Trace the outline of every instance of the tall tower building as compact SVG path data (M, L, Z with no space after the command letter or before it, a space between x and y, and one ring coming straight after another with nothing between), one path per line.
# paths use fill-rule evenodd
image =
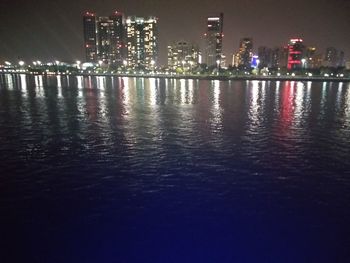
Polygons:
M291 39L288 45L288 67L287 65L288 70L301 69L302 67L302 61L304 49L303 40L299 38L294 38L296 39Z
M315 68L316 68L317 62L317 60L316 47L307 47L305 50L304 55L305 63L304 68L310 69Z
M239 59L238 65L246 68L250 68L251 66L252 58L253 54L252 52L253 46L253 42L252 38L244 38L240 40L240 44L239 51L238 55Z
M149 69L154 68L157 62L158 54L158 39L157 18L153 17L146 18L132 16L128 18L126 22L127 30L127 60L128 66L133 68L138 67Z
M328 47L326 50L324 61L324 65L328 67L336 67L337 65L337 61L338 53L336 48L332 47Z
M344 51L339 51L338 59L337 64L338 67L345 67L345 55Z
M86 55L86 61L89 62L96 62L97 58L97 35L96 20L96 16L95 14L90 12L86 12L83 17L84 38L85 51Z
M110 39L111 43L110 48L110 60L112 64L118 65L122 65L124 60L126 56L126 42L125 44L126 37L124 15L123 13L116 11L116 12L112 14L109 18L110 19L112 24L110 28Z
M221 14L218 16L211 16L207 18L207 30L205 34L205 41L206 39L205 48L205 63L209 66L220 66L222 58L223 38L223 13L219 13Z
M262 46L258 48L258 55L260 62L259 67L263 68L264 67L268 67L268 68L272 67L272 49L268 48L264 46Z
M271 49L271 58L270 56L271 62L271 66L269 66L269 67L277 69L280 68L287 68L288 60L288 47L275 47Z
M98 59L103 61L104 63L108 63L110 62L111 42L111 32L113 24L112 20L111 20L107 17L99 17L97 24L97 41Z

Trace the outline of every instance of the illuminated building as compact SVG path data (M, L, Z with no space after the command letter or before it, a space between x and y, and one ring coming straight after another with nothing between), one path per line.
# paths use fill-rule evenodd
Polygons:
M97 24L97 47L98 53L97 51L98 56L98 60L100 60L104 62L105 63L109 63L110 61L111 41L111 30L114 22L107 17L99 17Z
M168 46L168 65L169 69L175 70L178 68L182 68L186 67L191 69L199 65L200 52L198 46L191 44L188 43L184 41L179 41L181 42L173 43L174 44Z
M125 49L125 34L124 17L122 13L118 12L113 13L110 17L98 17L93 13L88 12L84 14L84 35L86 55L86 62L93 62L102 61L105 63L120 65L122 64L126 54Z
M86 12L83 17L84 38L85 51L86 55L86 61L89 62L96 62L97 58L97 37L96 20L96 16L94 13Z
M332 47L328 47L326 50L324 61L324 66L329 67L336 67L337 65L337 52L336 48Z
M205 63L209 66L219 66L221 65L223 56L222 57L223 39L223 12L222 14L221 12L219 16L211 16L207 18L207 30L205 34L206 45L205 48Z
M239 67L240 59L239 53L235 53L234 55L233 53L232 65L235 67Z
M332 47L328 47L326 50L325 56L324 59L323 66L330 67L344 67L345 65L345 55L343 51L338 51L336 48Z
M240 45L238 55L238 59L237 63L239 67L250 68L253 54L252 51L253 46L253 42L251 38L243 38L242 40L241 38Z
M287 68L288 60L288 47L282 47L278 48L275 48L272 52L272 67L275 68Z
M143 68L150 69L155 67L157 61L158 55L157 18L153 17L146 18L132 16L127 19L126 23L127 29L127 65L132 68L140 67Z
M301 69L303 65L302 64L303 53L304 49L303 40L298 38L294 38L296 39L291 39L288 45L288 63L287 67L289 71L290 70Z
M110 50L110 59L112 64L121 65L123 64L123 60L125 59L126 55L126 46L125 39L126 37L124 16L123 13L117 11L117 12L113 13L109 18L111 20L112 24L110 28L110 39L111 43Z
M272 49L262 46L258 48L259 66L261 68L267 67L270 68L272 67Z
M307 47L306 49L304 58L306 62L304 68L311 69L315 69L321 67L322 65L323 60L322 59L322 55L321 55L315 52L317 51L316 47Z

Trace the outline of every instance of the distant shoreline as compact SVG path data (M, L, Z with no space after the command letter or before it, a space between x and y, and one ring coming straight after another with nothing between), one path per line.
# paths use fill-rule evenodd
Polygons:
M313 77L305 76L260 76L256 75L242 76L231 76L209 75L177 75L155 74L141 74L101 73L46 73L42 74L27 72L0 72L0 75L19 75L42 76L81 76L86 77L90 76L97 77L119 77L142 78L149 78L172 79L182 79L205 80L233 81L236 80L248 80L271 81L309 81L332 82L350 82L350 78L340 77L325 77L311 76Z

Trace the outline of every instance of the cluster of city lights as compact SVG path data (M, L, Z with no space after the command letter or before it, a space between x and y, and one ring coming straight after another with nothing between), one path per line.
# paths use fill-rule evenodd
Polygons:
M223 69L220 71L203 73L198 71L196 72L190 70L186 71L178 72L165 68L156 68L153 70L135 70L127 67L127 63L125 60L123 66L114 70L107 69L102 61L95 63L82 63L79 59L73 63L62 62L57 60L45 63L39 60L35 60L30 63L21 60L14 63L9 61L4 61L4 63L0 65L0 73L20 73L40 75L44 74L49 75L83 75L87 74L96 75L144 76L155 76L174 77L179 76L198 77L219 76L229 78L241 77L250 78L260 77L289 78L327 78L343 78L350 79L350 72L349 70L341 72L328 72L328 71L317 74L307 70L303 71L301 75L294 72L285 72L279 68L275 73L266 68L258 71L259 59L256 62L257 66L252 71L246 70L237 70ZM180 64L186 65L187 62L183 60ZM188 63L192 67L193 65L190 60Z

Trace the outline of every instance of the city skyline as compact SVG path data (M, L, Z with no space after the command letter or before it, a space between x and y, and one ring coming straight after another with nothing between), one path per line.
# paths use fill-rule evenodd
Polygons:
M20 58L26 60L37 58L45 60L56 59L68 60L84 59L82 15L84 11L92 11L101 16L109 15L117 10L129 15L146 16L155 16L159 18L159 42L160 64L166 65L167 55L167 45L175 41L183 40L196 43L203 47L204 35L206 28L206 18L223 11L225 15L225 20L223 52L229 64L232 54L238 52L240 39L247 37L253 38L254 44L253 50L256 54L259 46L275 47L287 45L290 38L297 37L303 38L306 45L316 47L318 52L324 54L328 47L334 47L339 50L344 50L347 62L349 58L349 46L350 38L346 31L350 22L346 15L350 6L350 2L346 0L337 0L337 7L329 1L315 1L311 1L302 5L300 0L293 1L293 5L289 3L282 4L272 0L268 1L263 7L257 1L230 3L223 2L215 5L215 7L210 6L211 1L194 1L181 5L182 1L167 4L167 7L161 5L159 1L153 1L143 5L121 1L117 4L107 1L104 5L93 3L89 1L77 1L73 3L66 4L49 3L39 0L35 2L18 0L13 2L5 1L1 3L1 20L0 59L16 60ZM278 13L274 12L282 6L285 7ZM30 18L31 23L22 23ZM283 15L284 20L280 21ZM17 10L20 5L21 10Z

